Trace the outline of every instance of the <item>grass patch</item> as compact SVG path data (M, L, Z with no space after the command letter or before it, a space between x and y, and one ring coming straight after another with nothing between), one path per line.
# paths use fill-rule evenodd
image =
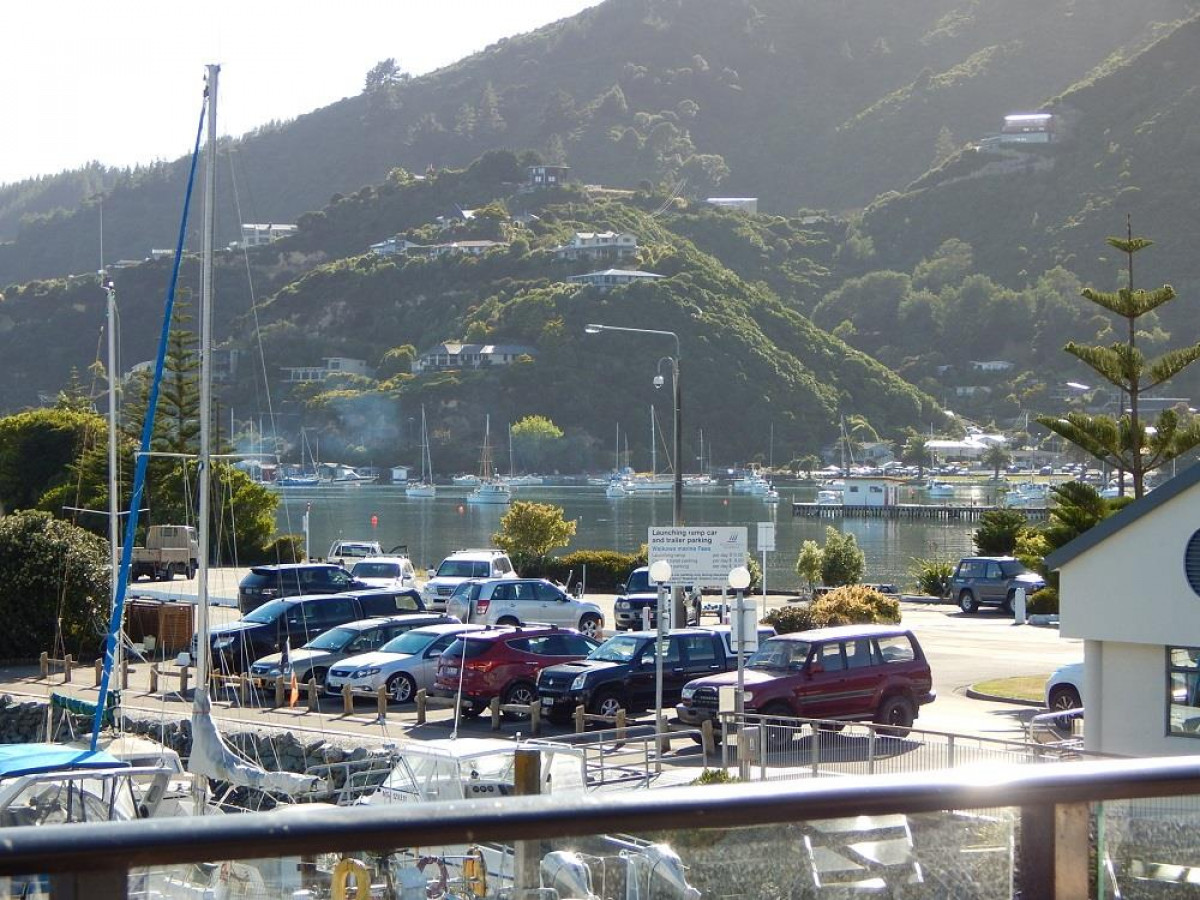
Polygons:
M1048 673L1039 675L1030 675L993 679L976 683L972 687L974 691L983 694L1020 700L1040 702L1045 698L1045 683L1049 677Z

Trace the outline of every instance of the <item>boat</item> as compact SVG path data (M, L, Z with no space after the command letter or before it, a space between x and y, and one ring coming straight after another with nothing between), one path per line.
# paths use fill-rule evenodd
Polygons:
M318 475L312 474L285 474L280 476L272 483L277 486L282 487L316 487L322 485L323 481Z
M954 496L955 492L954 486L950 483L945 481L934 479L930 479L925 482L922 489L924 489L928 497L950 497Z
M467 503L474 505L505 505L511 501L511 490L508 484L494 473L490 440L490 415L485 421L485 431L484 440L481 450L479 481L478 486L467 496Z
M605 491L605 496L610 499L618 499L628 497L629 493L625 488L621 480L614 478L608 482Z
M1045 507L1048 503L1050 496L1050 483L1024 482L1010 487L1003 499L1003 505L1008 508L1024 509Z
M452 476L452 485L463 487L474 487L479 485L480 479L478 475L467 473Z
M735 493L744 493L754 495L765 495L771 488L770 482L756 470L751 470L733 483L732 488Z
M372 474L367 474L360 472L355 467L339 463L326 464L334 470L328 482L332 484L367 484L374 483L379 476Z
M816 497L816 501L817 505L826 506L841 506L844 501L844 491L826 488L818 490Z
M421 458L421 479L417 482L410 482L405 489L405 496L415 498L432 498L436 496L436 488L433 482L432 467L428 436L425 406L422 403Z
M769 483L766 492L760 495L765 502L770 503L778 503L780 500L779 492L771 485Z

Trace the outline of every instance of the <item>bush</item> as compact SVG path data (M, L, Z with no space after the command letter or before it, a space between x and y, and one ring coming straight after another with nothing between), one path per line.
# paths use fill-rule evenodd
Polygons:
M832 527L827 527L821 567L822 583L829 586L854 585L861 581L865 566L865 555L859 547L853 534L849 533L844 534Z
M271 564L286 564L304 562L306 557L303 536L299 534L284 534L276 537L264 547L242 551L239 562L244 565Z
M1029 526L1024 514L1015 510L1001 509L984 512L980 519L980 527L974 532L973 539L979 555L991 556L1008 556L1014 554L1019 534Z
M1059 614L1059 598L1057 590L1052 587L1047 587L1033 593L1027 600L1026 610L1028 614Z
M791 605L777 608L770 611L761 621L765 624L773 626L778 634L792 633L809 630L814 627L810 605Z
M900 602L864 585L849 585L835 589L812 603L810 609L813 627L823 627L854 624L897 624L901 621Z
M583 577L586 565L587 590L592 591L615 592L622 586L632 570L647 563L645 553L632 554L597 550L579 550L561 557L548 557L538 560L531 560L527 566L518 566L518 570L523 577L540 577L566 584L569 577L574 585Z
M949 596L950 582L955 566L950 562L913 557L912 562L912 567L910 571L916 578L917 589L924 594L944 598Z
M91 658L97 653L108 624L111 587L111 573L107 541L45 512L26 511L0 517L0 608L6 626L0 634L0 660L34 659L44 650L59 658L66 652L77 658Z

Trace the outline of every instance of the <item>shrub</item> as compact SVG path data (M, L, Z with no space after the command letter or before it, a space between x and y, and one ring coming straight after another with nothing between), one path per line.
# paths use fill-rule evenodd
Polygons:
M853 585L861 581L865 566L865 555L859 547L853 534L849 533L844 534L832 527L827 527L821 569L822 583L829 586Z
M918 590L924 594L944 598L949 596L950 582L955 567L951 562L914 557L912 561L911 573L915 576Z
M77 658L94 656L101 646L101 637L107 629L111 584L108 542L84 530L44 512L26 511L0 517L0 608L6 625L0 635L0 660L32 659L45 650L58 657L67 652Z
M800 605L796 604L777 608L772 610L762 619L763 623L773 626L778 634L792 633L809 630L814 627L810 604Z
M566 584L569 577L574 585L583 577L585 565L588 591L616 592L623 585L630 571L646 563L645 553L633 554L596 550L579 550L561 557L549 557L532 561L526 566L519 566L518 570L523 577L541 577Z
M848 585L836 589L821 597L811 604L812 627L822 627L865 623L880 624L897 624L901 621L900 602L864 585Z
M1008 556L1014 554L1019 534L1029 526L1025 515L1019 511L1006 509L984 511L980 519L980 526L972 535L979 555L1000 556Z
M1052 587L1047 587L1035 592L1028 598L1026 608L1028 614L1059 614L1059 598L1057 590Z
M297 534L284 534L277 536L264 547L260 548L252 548L248 551L243 551L239 561L244 565L267 564L285 564L296 563L305 561L305 551L303 535Z

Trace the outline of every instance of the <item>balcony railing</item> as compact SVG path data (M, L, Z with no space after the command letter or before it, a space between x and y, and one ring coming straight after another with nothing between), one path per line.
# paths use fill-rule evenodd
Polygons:
M1200 757L1001 766L865 777L826 777L798 783L743 783L436 803L344 808L300 807L270 813L0 829L0 877L46 872L52 898L168 897L189 878L221 879L227 871L219 861L272 858L278 884L255 896L356 896L344 880L339 895L329 873L365 872L366 863L392 867L373 896L402 896L396 887L399 868L434 876L434 891L462 897L494 896L501 882L484 889L461 862L484 848L506 870L511 897L548 897L560 878L563 896L574 896L568 859L584 860L595 895L610 896L634 879L635 895L693 900L710 897L819 897L834 880L857 877L909 898L954 896L1044 898L1135 895L1129 888L1155 877L1189 878L1200 871L1200 802ZM674 846L648 866L638 860L664 843ZM649 893L639 893L642 878L662 881ZM347 853L363 861L336 866L336 858ZM611 850L612 867L598 862Z

